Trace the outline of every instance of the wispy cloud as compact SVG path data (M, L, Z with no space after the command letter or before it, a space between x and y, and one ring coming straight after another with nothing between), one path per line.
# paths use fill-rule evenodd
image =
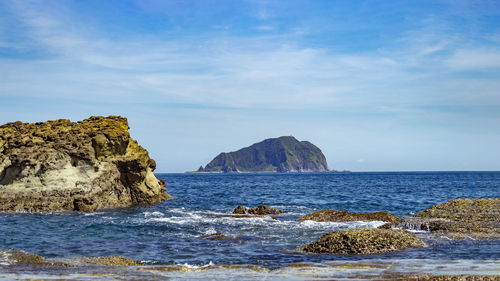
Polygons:
M352 32L371 32L367 23L358 31L355 26L346 26L329 18L319 22L337 24L334 28L318 24L315 18L308 22L276 20L278 8L267 2L245 2L253 8L238 12L250 16L243 33L237 20L201 21L210 25L201 32L184 32L173 19L180 16L188 26L191 19L206 18L204 5L197 1L186 10L184 1L137 1L134 7L166 22L167 31L149 32L132 32L110 36L100 20L79 15L79 11L69 2L12 1L0 4L8 17L0 17L0 48L37 52L38 56L17 58L0 53L0 95L7 105L18 97L40 101L68 100L76 104L93 104L111 112L134 111L139 105L162 112L181 108L190 111L177 119L188 118L195 110L198 115L183 125L193 127L203 119L215 122L227 122L233 128L244 122L248 128L254 126L250 120L275 120L281 118L278 125L264 132L268 133L300 123L305 133L320 118L323 123L315 128L316 134L325 136L326 149L339 129L346 135L360 135L360 139L374 140L380 130L390 133L396 128L408 129L437 126L467 132L499 122L500 57L499 36L493 31L478 34L466 29L458 28L444 16L428 15L411 24L396 37L386 38L371 48L343 48L343 37ZM355 162L369 165L376 162L374 152L369 151L362 156L370 159L369 164L361 158ZM353 164L352 155L345 154L345 163ZM378 139L378 146L388 145L386 139ZM363 130L373 130L369 138L364 137ZM223 130L228 129L220 124L212 128ZM213 13L217 14L225 9L218 7ZM14 33L18 36L14 40L8 35ZM243 117L233 112L246 112ZM224 8L232 11L232 3Z
M424 20L419 28L409 31L402 39L398 50L376 50L365 53L340 53L321 47L307 47L300 43L301 36L296 34L233 36L186 38L170 42L153 37L108 39L90 24L85 26L72 20L70 7L59 7L55 9L37 2L15 2L14 9L27 27L34 48L42 47L54 55L41 62L30 62L28 66L22 62L10 62L10 68L22 70L25 78L38 76L36 87L27 85L24 89L27 94L40 94L40 85L44 79L52 85L57 84L54 80L62 74L61 80L73 74L79 77L80 96L88 95L86 90L91 88L96 96L115 98L117 94L134 96L137 92L146 92L158 99L187 103L211 104L232 107L307 108L325 107L346 110L363 111L398 107L409 103L425 105L436 93L431 88L441 89L446 82L455 83L453 79L445 77L461 70L475 71L500 68L500 49L477 46L459 49L460 34L449 35L446 28L438 28L435 20ZM444 91L439 94L440 101L453 103L459 97L450 91ZM441 77L439 82L430 80L431 85L419 86L423 79L435 76ZM19 80L6 81L4 90L19 87ZM476 80L475 84L479 89L490 86L489 81ZM59 81L69 87L74 81ZM262 29L272 28L263 24ZM50 69L41 73L40 68Z

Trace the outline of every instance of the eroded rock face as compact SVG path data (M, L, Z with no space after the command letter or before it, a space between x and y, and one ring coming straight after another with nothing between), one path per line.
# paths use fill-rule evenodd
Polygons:
M156 163L149 157L148 152L129 136L127 119L118 116L92 117L75 123L65 119L36 123L13 122L0 126L0 211L30 212L68 210L91 212L99 209L125 207L136 205L157 203L170 197L166 192L164 182L156 178L153 173Z
M375 254L403 250L413 248L425 247L427 245L412 233L408 231L399 229L356 228L358 229L351 229L331 232L324 235L314 242L307 245L302 249L306 252L311 253L346 254Z
M500 238L500 198L482 198L478 199L464 198L460 198L451 200L442 204L433 206L420 212L412 218L406 218L398 222L382 226L384 228L396 227L400 228L429 231L435 233L444 234L452 238L465 238L472 237L476 239Z
M339 211L328 209L320 211L310 214L306 215L298 219L300 221L311 220L319 222L336 222L359 221L377 221L396 222L400 219L387 212L361 213L350 213L346 211Z

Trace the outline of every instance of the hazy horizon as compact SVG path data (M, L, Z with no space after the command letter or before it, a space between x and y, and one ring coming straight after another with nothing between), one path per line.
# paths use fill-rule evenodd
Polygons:
M0 124L16 121L35 122L62 118L78 121L93 115L120 115L128 118L131 134L156 160L158 173L194 171L222 152L231 152L269 138L292 135L299 140L307 140L320 148L326 157L330 169L358 171L500 171L500 1L494 1L237 1L161 1L157 0L101 1L1 1L0 7Z

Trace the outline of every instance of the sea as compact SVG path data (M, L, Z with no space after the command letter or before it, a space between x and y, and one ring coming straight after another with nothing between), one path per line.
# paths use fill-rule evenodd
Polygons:
M157 174L166 184L167 192L175 198L152 206L100 211L95 213L61 212L34 214L14 214L0 213L0 250L24 250L52 260L62 260L74 257L121 256L142 262L146 265L139 268L78 270L74 269L42 269L36 266L13 267L0 256L0 280L44 279L49 280L138 280L176 279L195 280L364 280L382 276L389 278L413 274L441 275L446 274L500 274L500 240L451 240L446 237L435 237L423 231L415 231L416 235L428 243L428 247L384 254L360 255L303 254L300 250L301 246L314 241L327 232L360 227L378 227L385 222L332 222L296 221L302 216L322 209L345 210L352 212L371 212L386 211L400 217L409 217L428 207L456 198L500 197L500 172L344 172L338 173L262 173L240 174ZM234 208L240 205L251 207L264 204L276 207L284 211L282 215L247 218L235 218L230 216ZM212 239L216 233L223 233L223 239Z

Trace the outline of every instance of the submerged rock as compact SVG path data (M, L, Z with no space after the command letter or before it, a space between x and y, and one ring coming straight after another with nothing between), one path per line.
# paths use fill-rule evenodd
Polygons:
M75 123L65 119L36 123L13 122L0 126L0 211L29 212L71 210L90 212L105 208L126 207L136 205L157 203L170 197L166 192L164 182L156 178L153 172L156 167L155 161L149 157L148 152L129 136L127 119L119 116L93 117Z
M267 205L262 205L248 209L244 206L240 205L233 210L233 214L241 214L246 215L246 214L263 216L261 215L273 215L282 214L283 212L284 211L277 209L279 208L269 206Z
M298 219L298 221L311 220L319 222L336 222L359 221L377 221L396 222L400 219L387 212L361 213L350 213L346 211L339 211L328 209L320 211L316 212L304 216Z
M107 256L105 257L82 257L72 258L74 259L84 263L84 264L91 265L115 266L131 266L144 265L144 263L130 259L120 256Z
M411 218L406 218L398 222L382 226L382 228L390 228L394 227L417 230L422 230L440 234L444 234L452 238L463 238L472 237L476 239L500 238L500 198L483 198L479 199L461 198L451 200L442 204L433 206L420 212Z
M225 234L221 232L217 232L210 234L204 235L200 238L207 240L222 240L230 238L230 237Z
M425 247L427 245L412 233L405 230L393 229L360 228L331 232L320 237L317 241L304 246L303 250L308 253L352 254L375 254L403 250L413 248Z
M142 262L136 261L120 256L90 257L81 257L63 258L64 262L56 261L53 259L47 259L41 256L21 250L8 250L4 251L0 251L0 265L17 265L40 266L74 267L91 265L110 266L128 266L145 265Z
M59 262L55 262L47 261L44 257L31 253L21 250L7 250L5 251L0 251L0 265L13 265L36 266L53 266L72 267L73 265L67 263Z

